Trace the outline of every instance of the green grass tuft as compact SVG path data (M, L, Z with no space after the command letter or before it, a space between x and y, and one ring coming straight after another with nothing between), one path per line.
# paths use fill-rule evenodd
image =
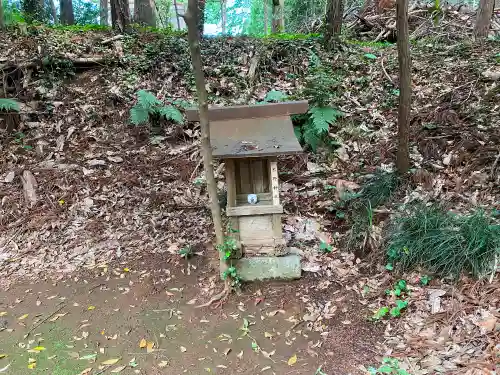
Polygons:
M387 253L389 266L403 272L418 268L434 273L440 276L451 276L455 278L465 272L480 277L491 272L496 257L500 256L500 226L482 210L478 210L469 215L459 215L449 212L439 205L432 205L428 207L421 205L416 205L410 215L396 219L389 231L387 246Z

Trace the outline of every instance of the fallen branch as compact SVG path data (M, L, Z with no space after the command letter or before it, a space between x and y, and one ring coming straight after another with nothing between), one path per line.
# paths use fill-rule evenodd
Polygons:
M207 302L203 304L195 306L195 308L200 308L207 307L211 305L216 302L221 302L221 303L227 299L230 293L229 283L225 281L225 286L224 288L221 292L214 296Z
M381 67L383 72L386 77L390 82L394 87L395 85L392 79L387 72L384 66L384 59L382 56L381 63Z
M40 326L46 322L64 308L66 307L66 304L64 302L59 308L42 320L33 326L27 333L24 337L25 340L34 330L35 330Z

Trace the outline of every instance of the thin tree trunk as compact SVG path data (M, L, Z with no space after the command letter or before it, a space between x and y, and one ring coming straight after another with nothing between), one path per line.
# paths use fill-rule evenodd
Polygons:
M327 7L326 17L325 22L325 29L324 38L325 46L329 49L333 48L340 43L340 36L342 28L343 20L344 3L343 0L328 0Z
M105 26L109 25L108 24L108 16L109 12L108 7L108 0L100 0L100 25Z
M196 14L197 26L200 37L201 38L203 37L205 18L205 12L206 0L198 0L198 4L197 7L198 11ZM188 4L189 4L189 0L188 0Z
M134 10L135 16L134 18L135 22L143 24L154 27L156 26L156 22L155 13L153 7L152 0L134 0Z
M130 12L128 0L110 0L111 7L112 25L114 29L118 30L120 32L126 32L130 23Z
M23 12L24 17L28 24L34 21L38 21L42 22L44 17L43 12L44 8L42 3L37 0L23 0L21 3L21 8Z
M221 0L221 15L222 33L223 35L226 34L227 15L227 4L226 0Z
M55 5L54 0L49 0L50 5L51 13L53 20L54 24L58 24L59 19L58 21L57 13Z
M494 6L495 0L480 0L474 31L474 37L477 39L485 38L488 36L492 17Z
M179 11L177 3L177 0L175 0L173 1L175 10L177 25L177 30L181 30L180 20Z
M73 9L72 0L60 0L60 15L61 23L64 25L73 25L74 23L74 14Z
M4 15L3 6L3 2L4 1L0 0L0 29L4 29L5 27Z
M408 171L410 162L409 157L409 119L411 104L411 67L409 41L408 22L408 0L397 0L396 5L397 21L396 19L397 37L397 43L399 67L399 74L400 78L398 120L398 144L396 160L396 165L398 172L402 175Z
M191 56L193 71L195 77L198 100L200 125L201 131L201 149L203 157L204 167L210 203L210 207L215 231L217 245L223 244L223 235L220 206L218 201L217 192L217 185L215 179L213 167L212 149L210 142L210 130L208 116L208 97L205 85L205 81L201 56L200 44L199 23L200 16L197 0L188 0L188 8L184 16L188 31L188 39ZM219 252L221 273L225 271L227 267L226 263L221 252Z
M272 32L273 34L278 33L280 33L284 31L284 15L283 11L284 5L284 0L272 0Z
M269 27L268 20L268 0L263 0L263 4L264 20L264 35L267 36L268 34Z

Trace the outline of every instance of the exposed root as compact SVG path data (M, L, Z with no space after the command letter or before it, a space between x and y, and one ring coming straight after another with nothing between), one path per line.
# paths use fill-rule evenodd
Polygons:
M228 283L226 281L224 289L221 292L214 296L207 302L203 304L199 305L198 305L194 308L201 308L210 306L215 303L217 307L220 307L227 299L231 291L231 290Z

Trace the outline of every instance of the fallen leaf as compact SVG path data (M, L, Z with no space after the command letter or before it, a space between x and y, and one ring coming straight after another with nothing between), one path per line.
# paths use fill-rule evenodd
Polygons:
M484 319L477 322L477 325L482 328L483 332L485 332L485 333L494 331L494 330L496 326L497 319L494 315L490 315Z
M243 350L241 351L240 352L237 356L239 359L242 359L243 355Z
M101 363L104 365L113 365L117 363L120 359L121 358L113 358L115 359L110 359L103 362Z
M97 356L97 354L93 353L95 354L90 354L83 356L78 359L82 360L92 360L96 358Z
M10 363L5 366L6 367L0 368L0 373L3 373L4 372L10 367L11 363Z
M125 365L117 367L116 368L110 371L110 373L118 373L124 370L127 366Z
M145 348L147 344L147 342L144 338L140 340L139 347L141 348Z
M54 322L61 317L65 316L66 315L68 314L66 313L59 313L61 314L57 314L48 321L50 322Z
M188 350L183 346L180 347L181 352L185 352Z
M226 348L223 352L223 353L226 357L232 349L230 348Z
M81 373L78 374L81 375L88 375L92 370L92 368L88 368L84 369Z
M0 359L2 359L8 357L8 355L6 354L0 354Z
M287 363L289 366L293 366L297 361L297 357L295 353L293 356L289 358Z
M95 306L90 306L86 309L90 311L95 309Z
M26 319L29 315L30 314L25 314L21 316L17 319L19 320L23 320Z
M197 299L198 298L194 298L192 299L185 304L189 305L194 305L196 303Z
M270 367L272 366L267 366L263 368L262 367L261 372L262 372L266 371L272 368Z
M149 353L153 352L154 342L148 342L146 348L147 349L147 353Z
M6 316L8 313L6 311L2 311L1 313L0 311L0 317Z
M264 336L267 338L272 338L274 335L268 332L265 332Z
M46 348L42 346L36 346L38 347L34 347L33 350L38 351L38 352L46 350Z
M163 360L165 361L160 361L162 362L158 363L158 367L162 368L166 367L169 363L167 360Z

